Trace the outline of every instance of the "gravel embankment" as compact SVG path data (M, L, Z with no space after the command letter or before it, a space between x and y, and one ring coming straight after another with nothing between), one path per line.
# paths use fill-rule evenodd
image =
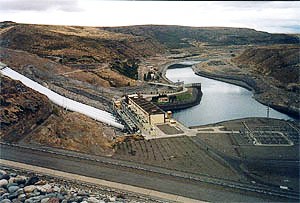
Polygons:
M69 181L24 171L0 167L0 203L34 203L38 202L43 203L93 203L116 202L162 202L148 197L139 196L140 195L108 188L71 181Z

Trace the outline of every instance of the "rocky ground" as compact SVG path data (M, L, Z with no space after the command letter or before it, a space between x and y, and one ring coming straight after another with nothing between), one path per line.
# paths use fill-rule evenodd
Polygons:
M1 128L0 135L0 139L5 141L14 142L21 139L34 128L40 124L49 117L52 112L52 106L47 97L38 93L27 87L20 82L1 75L1 95L0 97L1 101L0 122Z
M56 178L19 170L0 167L0 202L3 203L34 203L38 202L43 203L85 203L126 202L157 202L157 201L148 197L138 195L123 191L118 191L114 189L98 186L85 184Z
M30 144L47 146L59 148L80 152L97 155L107 155L109 156L113 154L113 148L114 138L116 135L115 131L110 127L105 125L77 112L70 112L59 110L61 109L55 106L55 113L50 116L41 126L33 131L22 140L21 142L26 144Z

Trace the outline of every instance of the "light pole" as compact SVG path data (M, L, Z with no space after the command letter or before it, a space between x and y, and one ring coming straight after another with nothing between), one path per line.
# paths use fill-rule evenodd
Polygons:
M269 114L270 110L269 102L268 101L267 110L267 118L269 118Z

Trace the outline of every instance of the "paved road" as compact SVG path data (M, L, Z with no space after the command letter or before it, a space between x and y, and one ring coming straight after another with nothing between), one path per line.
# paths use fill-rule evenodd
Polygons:
M205 201L244 201L256 202L267 201L288 201L285 199L281 199L274 197L267 197L263 195L258 196L250 193L243 194L235 192L231 189L225 189L218 186L214 186L204 183L197 182L190 180L185 180L178 178L172 177L150 172L133 170L123 167L119 167L90 160L83 159L40 151L37 151L24 148L18 148L1 144L0 158L2 159L14 161L61 171L90 177L97 178L130 185L154 190Z

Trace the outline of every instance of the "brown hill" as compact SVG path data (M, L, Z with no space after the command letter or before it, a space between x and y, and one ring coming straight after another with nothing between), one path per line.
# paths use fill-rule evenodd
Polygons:
M164 48L160 44L149 38L135 36L107 31L100 28L92 27L68 26L39 25L6 23L2 22L0 25L0 34L1 38L0 42L0 46L13 49L23 50L44 57L49 57L67 64L90 64L108 62L112 61L114 59L123 59L136 58L148 56L164 51Z
M96 121L82 114L75 112L64 112L56 108L54 113L43 125L43 126L37 129L27 136L24 141L27 143L36 144L42 144L42 145L60 148L81 152L99 155L111 155L113 152L113 143L112 138L115 134L113 129L109 127L105 127L102 123Z
M189 27L183 26L161 25L140 25L138 26L110 27L103 28L108 31L110 31L137 36L148 37L154 39L170 48L179 48L186 47L190 46L194 42L211 45L235 45L258 44L295 44L299 43L299 37L282 34L273 34L265 32L257 31L253 29L242 28L220 27Z
M13 50L14 49L0 48L0 61L6 64L10 67L14 69L32 79L41 83L45 82L49 83L53 83L54 80L64 81L65 85L69 79L73 79L79 81L85 82L92 85L96 86L107 87L114 86L121 87L119 86L135 85L135 81L122 75L106 66L101 64L97 65L92 69L81 69L77 67L73 67L61 64L58 62L53 61L49 59L40 57L34 54L31 54L25 51ZM30 70L28 69L36 69L34 70ZM63 78L57 78L58 76Z
M253 73L262 74L266 76L270 76L281 82L285 84L292 83L300 83L299 77L300 73L300 60L299 56L300 50L300 45L289 45L291 46L284 45L279 46L272 46L256 47L247 49L240 55L232 60L240 67L252 71Z
M0 140L7 142L22 142L38 144L83 152L88 153L106 155L111 155L113 152L113 143L111 140L115 134L113 129L82 114L74 112L63 111L62 108L55 106L49 101L47 97L27 87L20 82L9 78L1 74L1 92L0 99L1 103L0 120L0 124L1 128L0 133Z

